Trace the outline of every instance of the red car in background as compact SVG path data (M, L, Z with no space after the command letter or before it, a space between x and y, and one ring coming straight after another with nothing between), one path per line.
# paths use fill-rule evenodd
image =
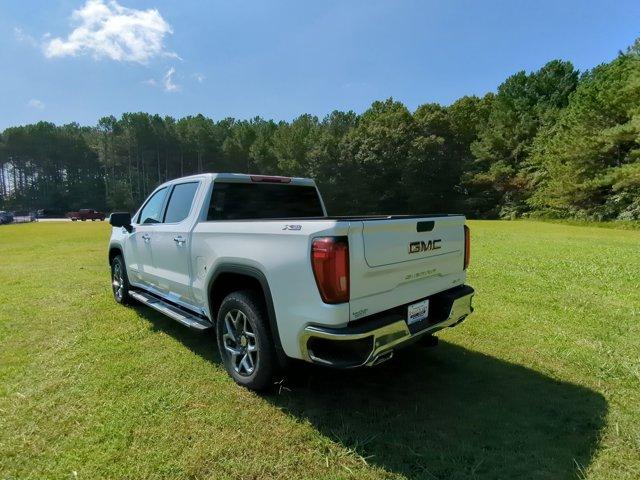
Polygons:
M79 211L73 212L68 212L65 216L73 221L79 220L84 221L89 220L94 221L98 220L103 221L105 218L105 214L92 209L80 209Z

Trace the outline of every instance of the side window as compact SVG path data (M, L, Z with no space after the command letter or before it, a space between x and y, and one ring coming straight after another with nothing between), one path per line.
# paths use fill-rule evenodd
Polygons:
M189 182L175 185L171 194L166 211L164 222L167 223L176 223L185 219L189 214L198 186L198 182Z
M143 208L138 218L138 224L161 223L162 209L167 192L167 186L155 192L149 199Z

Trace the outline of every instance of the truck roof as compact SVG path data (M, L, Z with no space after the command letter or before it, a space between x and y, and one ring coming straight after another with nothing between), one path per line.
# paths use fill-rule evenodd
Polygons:
M285 181L280 182L295 185L315 186L314 180L310 178L294 177L287 177L270 175L254 174L230 173L217 173L209 172L207 173L197 174L173 179L166 182L159 186L169 185L178 181L191 180L199 180L205 178L213 180L222 180L226 182L239 183L264 182L269 182L269 179L281 179ZM272 183L278 183L276 180Z

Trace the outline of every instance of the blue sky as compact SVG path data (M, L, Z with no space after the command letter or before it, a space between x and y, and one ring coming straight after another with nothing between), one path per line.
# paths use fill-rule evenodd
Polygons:
M229 1L103 0L28 1L0 3L0 128L43 120L94 125L99 117L129 111L143 111L178 116L202 113L217 119L229 116L246 119L255 116L289 120L304 112L323 116L334 109L364 111L374 100L394 97L413 109L425 102L449 103L461 96L494 91L498 84L515 71L536 69L555 57L572 61L580 71L610 60L640 35L640 1L427 1L423 0Z

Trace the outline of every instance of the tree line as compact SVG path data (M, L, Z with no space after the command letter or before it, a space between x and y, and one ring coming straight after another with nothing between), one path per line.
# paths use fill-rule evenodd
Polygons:
M510 218L522 216L598 219L640 219L640 42L636 43L610 62L581 73L568 61L553 60L534 72L517 72L484 97L465 96L447 106L432 103L422 105L412 112L400 102L390 99L375 102L363 113L335 111L322 119L306 113L289 122L262 119L240 120L228 118L217 121L199 114L177 119L139 112L101 118L94 128L72 124L58 126L47 122L8 128L0 136L0 210L47 209L60 212L80 208L133 211L155 186L169 179L199 172L245 172L316 178L330 214L461 212L476 218Z

